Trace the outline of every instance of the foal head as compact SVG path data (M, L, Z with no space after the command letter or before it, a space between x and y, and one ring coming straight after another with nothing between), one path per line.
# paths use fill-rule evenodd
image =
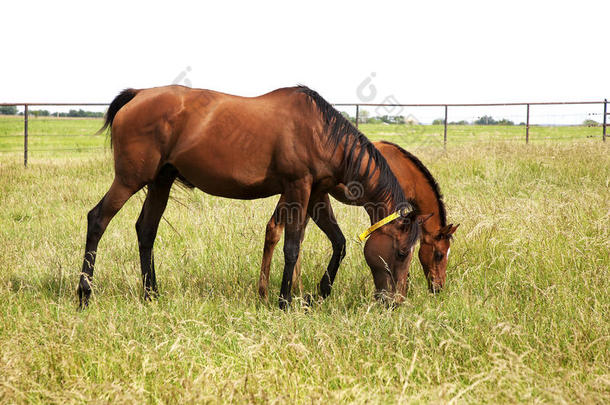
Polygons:
M435 233L428 233L424 231L421 238L421 243L418 255L425 274L430 292L435 293L440 291L444 286L446 279L446 271L450 248L453 233L456 231L459 225L450 224L443 227Z
M399 303L404 300L408 283L409 266L412 258L414 247L420 237L421 226L430 216L418 216L415 211L407 212L403 210L398 218L374 231L365 243L364 250L365 259L371 270L376 288L375 297L387 302Z

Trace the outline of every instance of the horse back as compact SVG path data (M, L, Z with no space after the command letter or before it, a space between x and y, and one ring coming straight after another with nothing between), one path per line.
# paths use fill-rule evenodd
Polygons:
M255 198L281 193L287 180L318 176L324 169L323 161L318 152L323 148L317 133L322 130L304 96L288 89L282 89L257 97L240 97L203 89L190 89L179 85L140 90L135 98L119 111L113 124L113 144L115 152L115 166L122 171L141 170L148 179L167 164L171 164L192 184L211 194L235 198ZM137 168L133 168L133 161L142 162ZM129 167L122 167L125 161Z

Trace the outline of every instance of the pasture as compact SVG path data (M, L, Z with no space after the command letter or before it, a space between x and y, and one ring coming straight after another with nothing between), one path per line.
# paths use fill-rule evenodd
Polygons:
M393 311L375 302L373 281L355 236L369 226L363 209L334 204L339 223L348 240L347 253L329 299L308 310L296 301L287 313L276 308L283 260L280 245L272 263L269 304L260 301L256 289L266 223L278 197L249 202L221 199L175 186L155 243L155 259L161 296L153 303L143 303L135 224L145 193L137 193L112 221L99 246L92 304L85 312L77 312L76 288L83 254L87 212L99 201L113 178L110 150L84 148L104 146L105 136L62 137L68 134L92 134L100 125L100 120L31 119L31 166L23 168L20 117L0 118L0 402L214 402L294 403L349 402L494 402L609 403L610 399L610 167L609 145L601 142L598 128L532 128L532 144L524 145L523 127L451 127L447 153L442 150L442 127L360 126L371 139L390 139L418 155L436 177L445 196L449 222L460 223L451 251L446 288L437 297L428 293L419 262L411 264L411 288L405 304ZM314 292L332 251L329 241L311 224L302 247L304 292ZM74 147L76 141L81 152L57 150Z
M80 155L97 151L110 145L104 135L94 135L103 123L103 119L81 118L29 117L29 146L31 158L62 157ZM442 147L443 125L406 125L360 124L360 129L372 140L387 140L411 146L412 153L414 147ZM525 127L517 126L449 125L448 134L448 146L454 146L466 144L494 142L514 142L521 143L525 141ZM530 131L530 142L567 141L590 139L601 140L601 128L597 127L572 126L556 127L531 126ZM22 116L0 116L0 155L13 155L19 160L19 153L23 154L23 140L24 124Z

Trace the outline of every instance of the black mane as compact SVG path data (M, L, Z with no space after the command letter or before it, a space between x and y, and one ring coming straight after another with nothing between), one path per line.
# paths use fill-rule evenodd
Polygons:
M436 180L425 165L415 156L398 145L391 142L385 141L380 141L383 143L392 146L396 148L407 158L411 161L424 176L434 193L438 202L438 206L441 225L441 227L446 226L446 211L445 206L443 200L443 196L440 190L440 188Z
M343 161L345 177L342 181L346 185L351 182L361 182L369 179L378 168L380 172L379 180L372 192L371 198L381 201L386 201L389 197L394 203L398 207L410 204L414 210L418 206L412 201L407 201L401 187L385 159L369 140L330 104L315 91L305 86L299 85L296 90L305 94L315 103L325 122L329 144L333 147L333 155L341 142L344 144ZM359 174L366 153L368 157L364 174ZM372 162L375 167L370 171ZM360 152L356 152L359 145Z

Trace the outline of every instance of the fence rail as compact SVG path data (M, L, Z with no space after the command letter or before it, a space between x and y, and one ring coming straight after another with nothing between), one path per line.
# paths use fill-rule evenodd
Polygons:
M607 98L602 101L577 101L555 102L517 102L495 103L416 103L409 104L359 103L334 103L333 105L337 107L355 107L356 114L355 121L356 128L358 127L360 115L360 111L362 107L440 107L444 108L443 133L443 144L446 149L447 143L448 121L449 107L507 107L522 106L526 107L525 143L529 143L530 121L530 106L557 105L599 105L603 107L602 132L602 139L605 143L607 136L607 118L608 114L607 105ZM68 106L108 106L108 103L71 103L27 102L25 103L0 103L0 106L7 106L24 107L24 164L27 168L28 160L28 125L29 108L33 106L59 106L63 107Z
M334 103L333 106L340 107L356 107L356 116L355 123L358 128L359 116L361 107L444 107L444 116L443 123L444 127L443 136L443 142L445 149L447 144L448 118L448 113L449 107L484 107L519 106L525 106L526 110L525 141L529 143L530 117L530 106L555 105L603 105L602 139L605 143L607 135L606 133L608 112L607 111L607 98L602 101L576 101L554 102L517 102L495 103L416 103L408 104L398 103L394 104L372 103Z

